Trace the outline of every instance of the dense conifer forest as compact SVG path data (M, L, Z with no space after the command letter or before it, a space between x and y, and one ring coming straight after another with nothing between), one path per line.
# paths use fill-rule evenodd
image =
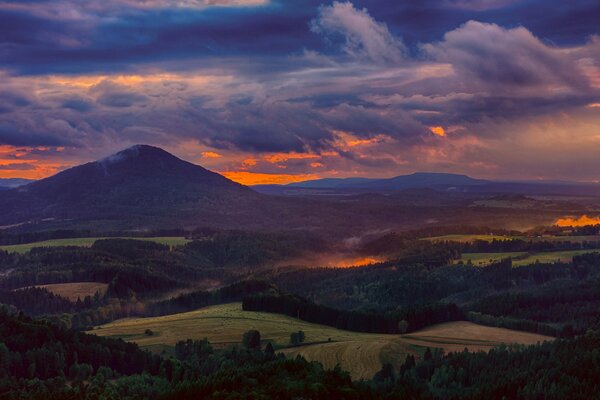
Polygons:
M174 248L156 243L126 239L100 240L90 247L35 248L24 254L1 252L0 303L4 303L0 316L0 399L40 398L69 399L290 398L340 399L519 398L596 398L600 373L600 293L600 253L578 255L570 262L513 267L510 258L483 268L452 262L462 251L512 250L524 244L516 241L465 244L452 242L435 243L404 238L396 259L366 267L345 269L264 267L299 243L311 246L305 239L280 242L271 236L221 233ZM278 354L270 342L260 339L260 331L248 331L237 346L213 347L206 339L179 342L172 353L153 355L121 340L100 338L85 329L123 317L166 315L234 301L242 302L244 309L283 314L309 322L360 332L403 334L444 321L469 320L482 324L551 335L560 339L535 346L500 347L487 353L462 352L446 354L432 348L417 357L410 354L401 366L386 364L370 381L354 381L342 369L326 370L320 364ZM37 285L83 281L106 283L106 291L75 300L63 297ZM206 280L219 282L218 287L199 289L190 284Z

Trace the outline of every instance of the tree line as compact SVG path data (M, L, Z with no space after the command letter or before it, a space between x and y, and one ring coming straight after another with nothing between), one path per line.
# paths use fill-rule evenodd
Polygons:
M465 320L465 314L454 304L434 304L415 307L407 307L401 308L392 313L383 314L352 311L338 309L314 303L298 296L269 291L265 293L244 297L242 305L243 310L279 313L305 321L324 325L346 330L360 332L395 334L415 331L429 325L448 321Z

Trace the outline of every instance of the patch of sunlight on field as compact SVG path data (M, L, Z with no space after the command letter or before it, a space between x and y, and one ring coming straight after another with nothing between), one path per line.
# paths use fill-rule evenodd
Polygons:
M459 261L466 263L470 260L474 266L483 266L508 258L513 258L513 260L519 257L523 257L527 256L527 252L509 252L505 253L463 253L461 258Z
M549 241L552 242L569 242L573 243L590 242L600 242L600 235L576 236L540 236L540 237L492 235L468 234L452 234L426 238L422 238L419 240L426 240L434 242L452 241L464 243L468 243L480 240L490 242L494 240L500 241L513 240L519 240L537 242Z
M486 235L476 234L449 234L451 235L446 235L427 238L423 238L420 240L427 240L435 242L452 241L464 243L473 242L477 240L487 241L490 242L494 240L501 241L517 239L523 238L519 236Z
M590 253L597 252L600 250L590 249L586 249L584 250L561 251L551 252L540 252L536 253L518 252L494 253L463 253L461 258L459 261L466 263L470 260L474 266L485 266L498 261L508 258L513 258L513 266L523 266L532 264L538 261L542 263L567 262L571 262L574 256Z
M80 238L58 239L15 245L0 246L0 249L8 252L25 253L36 247L50 247L69 246L90 247L98 240L112 238L98 237L93 237L91 238ZM190 241L190 240L183 237L131 237L119 237L122 239L131 239L155 242L173 247L173 246L184 245Z
M534 263L538 261L542 263L567 262L571 262L574 256L590 253L596 252L599 250L577 250L573 251L549 252L543 252L532 254L526 258L522 259L515 260L513 263L514 266L519 266L528 265Z
M419 346L426 347L437 347L442 348L447 352L463 351L465 347L472 351L486 351L501 344L506 344L515 343L519 344L530 345L545 341L553 340L553 337L502 328L484 326L465 321L457 321L431 326L410 334L403 335L403 340L408 343Z
M57 284L39 285L35 287L44 288L53 293L59 296L67 298L75 302L79 297L82 301L87 296L94 296L96 292L103 296L109 286L105 283L93 282L77 282L73 283L65 283Z
M458 322L439 325L437 331L433 327L406 335L369 334L346 331L298 320L284 315L260 312L242 311L240 302L208 307L195 311L159 317L124 319L95 328L92 332L100 336L117 337L138 343L141 347L157 351L168 351L180 340L206 338L216 346L241 343L243 333L251 329L260 330L263 341L270 341L279 347L288 346L290 333L301 330L305 332L306 345L279 350L291 357L300 355L311 361L318 361L328 368L332 368L338 363L356 379L370 379L381 367L383 362L390 362L398 368L409 353L417 356L420 346L435 347L462 351L466 347L475 350L488 350L502 343L522 343L527 344L551 338L498 328L484 327L468 322ZM144 333L149 328L154 334L150 337Z

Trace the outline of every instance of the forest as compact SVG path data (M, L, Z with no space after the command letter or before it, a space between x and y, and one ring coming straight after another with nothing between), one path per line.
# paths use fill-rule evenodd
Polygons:
M404 399L458 398L487 399L513 398L518 399L588 399L595 398L600 387L597 377L600 372L600 332L590 331L573 339L559 339L536 346L520 347L500 347L487 353L462 352L445 354L427 349L421 360L409 355L398 370L386 363L371 381L353 381L341 369L325 370L317 363L309 363L301 358L289 359L282 355L277 355L270 344L262 342L258 331L248 331L241 345L221 350L214 349L206 340L177 342L174 357L166 358L154 356L120 340L105 339L32 320L21 314L13 314L5 307L0 312L0 398L7 399L98 399L124 399L157 398L168 399L271 398L292 399L302 397L321 399Z
M309 236L213 232L201 239L174 248L153 242L116 238L96 241L91 247L57 247L35 248L24 254L0 252L0 303L4 303L0 326L0 399L34 398L83 399L192 398L267 398L400 398L512 398L537 399L545 392L545 398L592 398L598 385L594 379L600 372L600 313L600 253L576 255L571 262L514 267L508 258L483 268L451 262L464 251L495 251L534 245L523 241L494 241L483 243L431 242L404 237L395 259L365 267L337 269L270 266L290 251L300 254L317 243ZM151 354L121 340L97 338L89 328L121 318L167 315L230 302L241 302L244 310L278 313L302 320L356 332L398 334L409 333L437 323L462 320L559 337L555 341L529 347L517 346L501 347L486 353L459 352L446 354L431 348L416 356L410 354L402 365L387 364L369 381L354 381L340 368L329 370L300 358L289 359L277 354L270 342L261 340L259 331L248 332L237 346L213 347L207 340L191 340L178 343L172 353ZM73 282L99 282L107 285L106 291L75 300L62 297L39 285ZM215 288L196 289L196 283L206 280L219 282ZM557 246L556 242L541 242L543 246Z

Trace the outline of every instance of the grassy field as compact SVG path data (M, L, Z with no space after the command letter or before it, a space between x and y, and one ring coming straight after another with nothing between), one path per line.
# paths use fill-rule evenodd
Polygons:
M87 296L94 296L97 291L102 295L106 292L108 285L104 283L92 282L77 282L75 283L66 283L56 284L40 285L36 287L44 288L55 294L69 299L75 301L79 298L82 300Z
M93 237L91 238L81 238L59 239L16 245L0 246L0 249L9 252L25 253L36 247L46 247L69 246L91 247L97 240L108 239L100 237ZM144 238L140 237L138 238L130 238L132 239L150 241L171 246L183 245L189 242L189 240L183 237L152 237Z
M503 259L510 258L508 257L515 259L521 257L526 257L528 253L522 252L507 252L505 253L463 253L460 261L467 263L470 259L474 266L484 266Z
M477 240L481 240L490 242L494 240L498 240L498 241L518 239L523 237L517 236L488 235L476 234L451 234L447 235L439 236L427 238L423 238L420 240L427 240L435 242L446 241L452 241L464 243L473 242Z
M544 263L563 262L571 262L574 256L594 252L599 250L588 250L561 251L555 252L550 252L528 253L524 252L502 253L463 253L460 261L467 263L469 259L475 266L484 266L497 261L511 257L513 260L513 266L522 266L531 264L537 261Z
M405 336L351 332L306 322L278 314L242 311L240 302L203 308L190 312L159 317L123 319L97 328L92 332L101 336L117 337L136 342L142 347L155 351L170 350L177 341L190 338L195 339L207 338L214 345L226 345L240 342L244 332L251 329L259 329L263 340L270 341L279 347L287 346L292 332L301 330L305 332L306 346L287 348L280 351L290 356L302 355L309 360L321 362L330 369L338 363L356 379L371 378L381 367L383 361L398 365L403 362L407 354L417 354L422 346L437 347L449 350L462 350L466 347L473 350L488 350L501 343L522 343L527 344L552 339L547 337L497 328L482 327L468 322L459 322L444 324ZM154 334L150 337L143 332L149 328Z
M532 240L536 241L542 241L573 242L577 243L584 242L600 242L600 235L590 235L586 236L544 236L537 238L537 237Z
M423 238L420 240L427 240L436 242L443 241L454 241L464 243L473 242L477 240L481 240L490 242L494 240L509 240L518 239L526 241L540 242L540 241L563 242L571 242L575 243L588 242L600 242L600 235L582 236L544 236L538 237L516 236L489 235L473 234L449 234L451 235L446 235L427 238Z
M406 342L415 346L443 348L447 352L454 351L452 352L462 351L466 347L472 351L486 351L501 344L517 343L519 344L530 345L549 340L553 340L552 337L526 332L518 331L502 328L490 327L476 324L466 321L457 321L430 326L414 333L403 335L402 339Z

